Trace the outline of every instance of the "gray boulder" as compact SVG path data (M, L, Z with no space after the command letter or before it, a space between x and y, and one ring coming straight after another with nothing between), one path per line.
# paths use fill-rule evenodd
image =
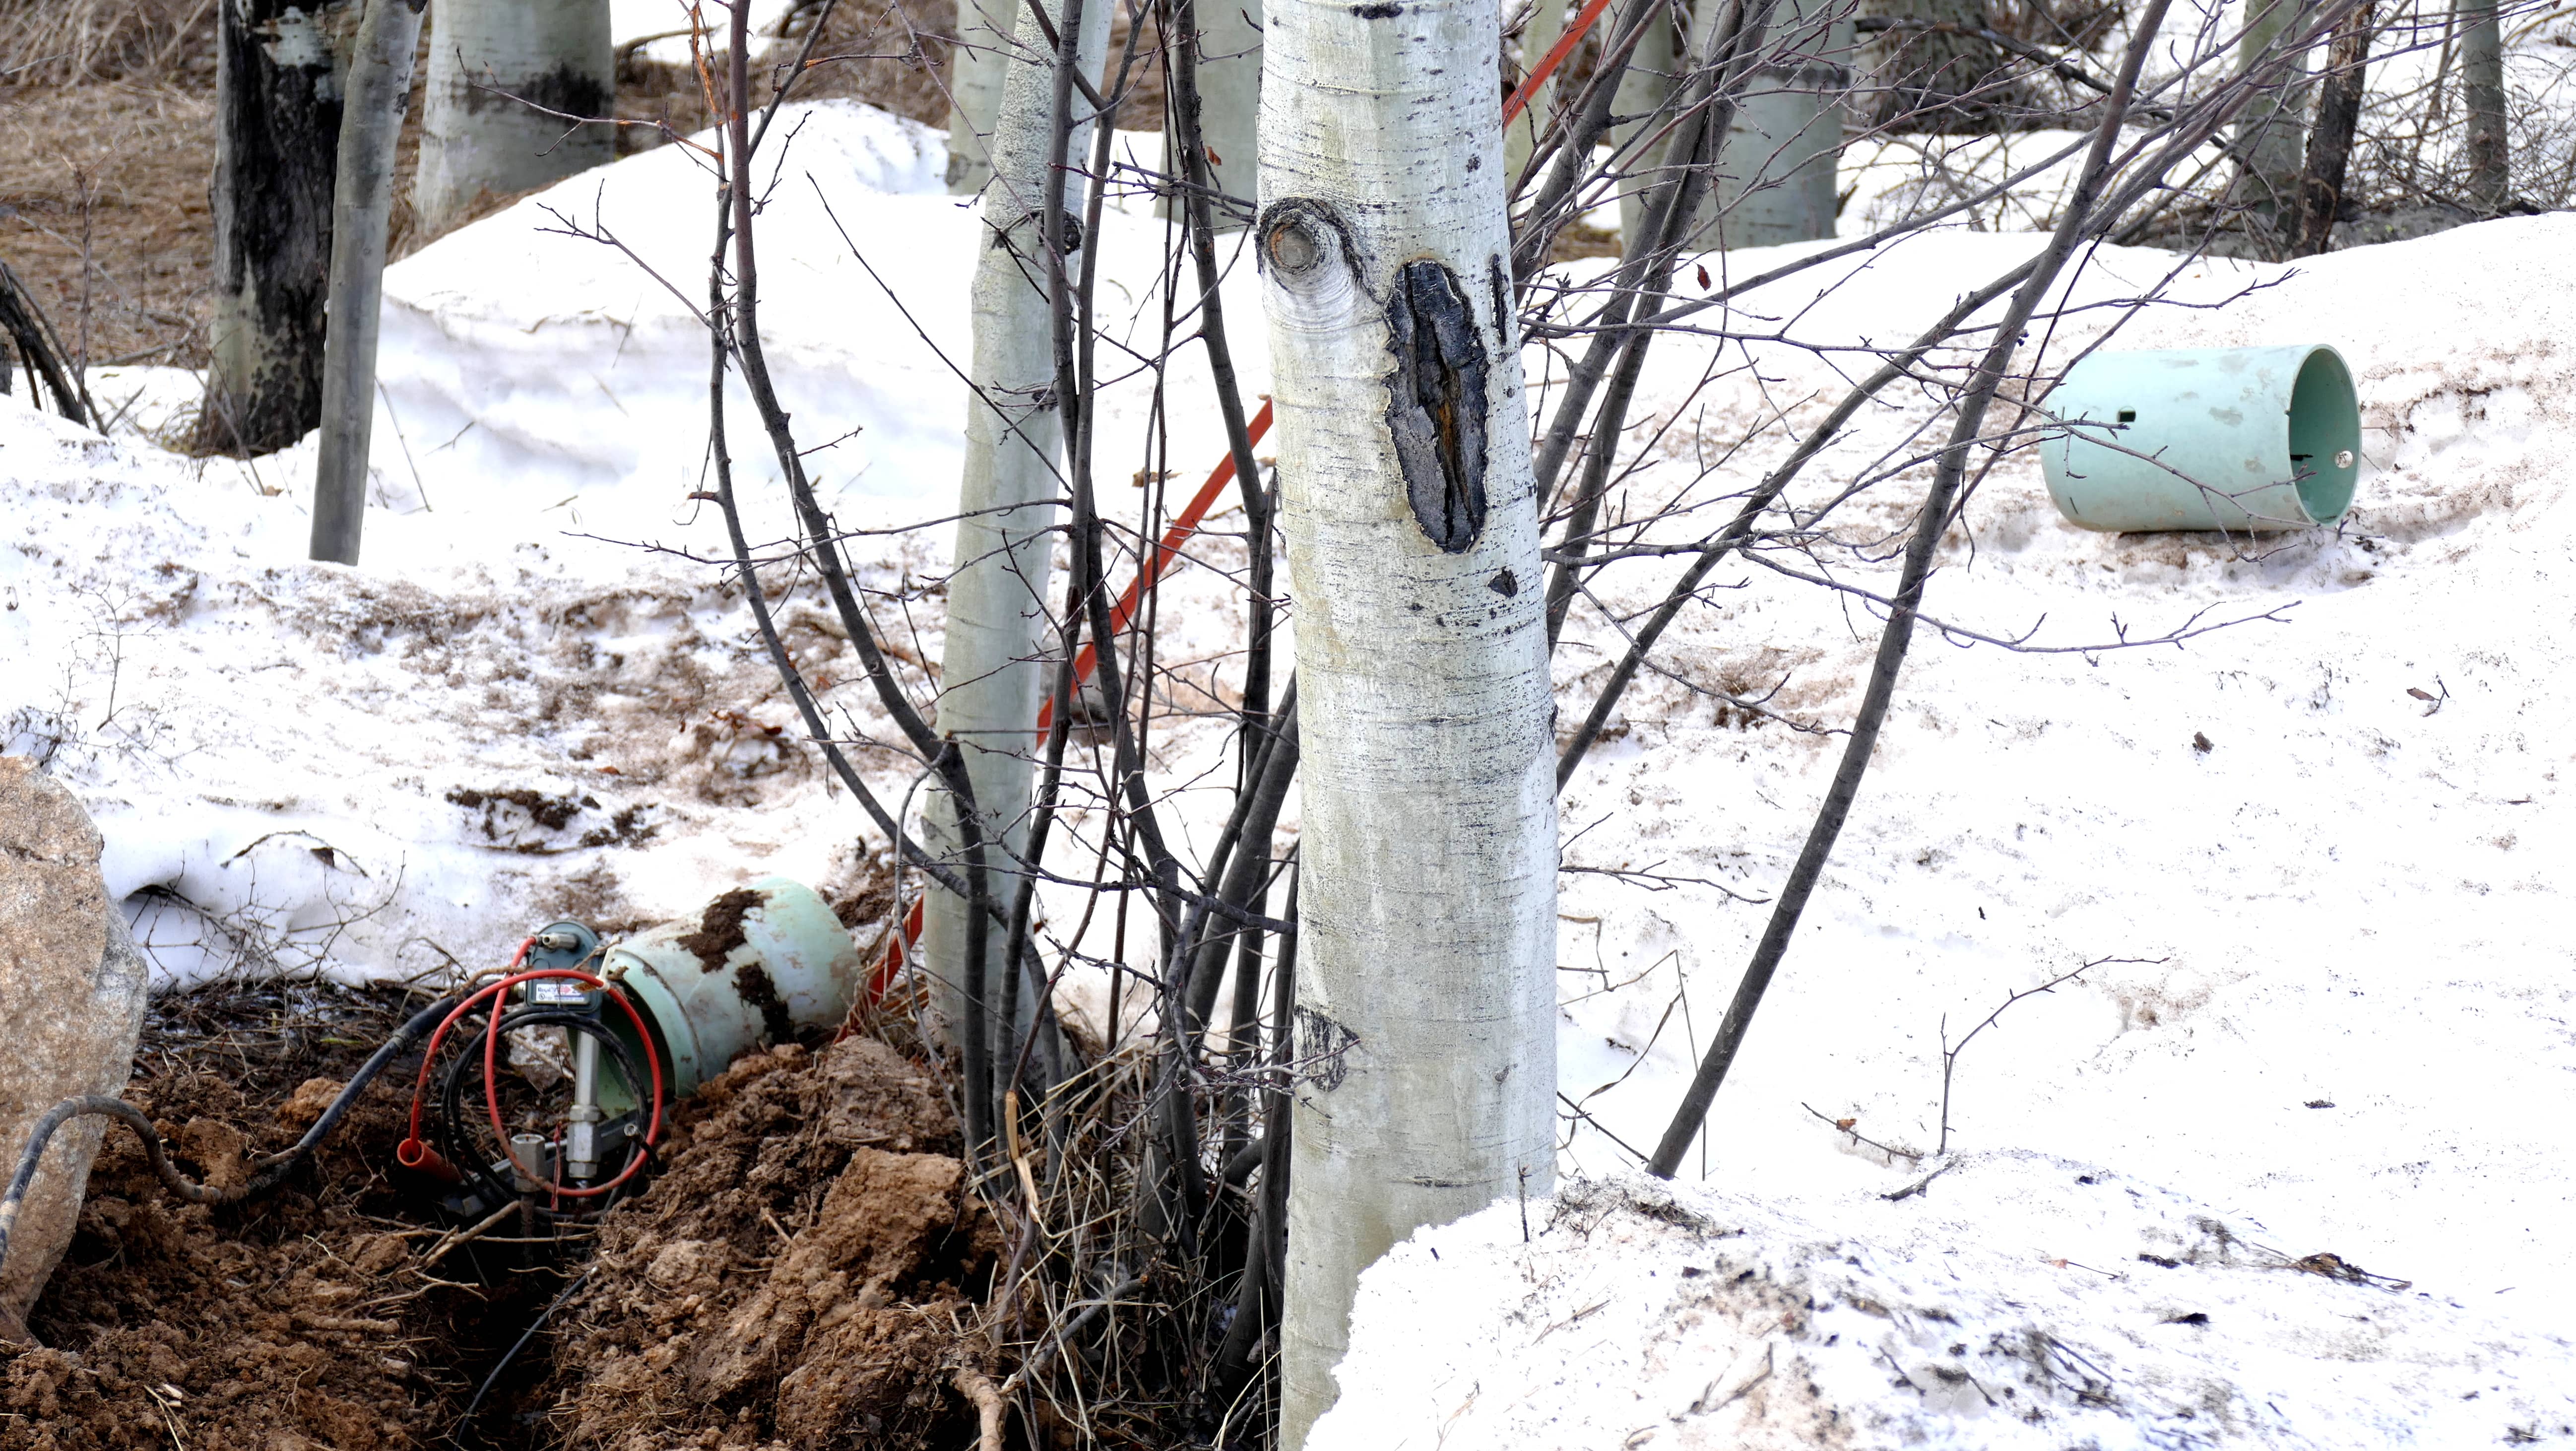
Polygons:
M0 757L0 1019L7 1023L10 1051L0 1057L0 1188L13 1173L35 1122L54 1103L77 1094L120 1094L130 1075L146 998L148 969L98 868L103 840L77 798L25 757ZM70 1242L104 1120L78 1118L56 1133L11 1234L7 1264L0 1267L0 1336L25 1341L24 1319Z

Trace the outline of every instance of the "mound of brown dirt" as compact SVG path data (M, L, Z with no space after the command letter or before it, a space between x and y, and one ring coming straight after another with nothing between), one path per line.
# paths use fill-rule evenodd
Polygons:
M243 1205L208 1208L174 1201L154 1177L133 1133L112 1127L94 1169L77 1236L29 1321L41 1347L0 1350L0 1451L85 1451L182 1445L190 1451L388 1451L429 1441L446 1430L467 1380L458 1369L492 1359L491 1337L514 1333L532 1311L520 1304L561 1284L551 1273L489 1289L410 1274L415 1242L435 1233L392 1217L403 1207L386 1174L409 1094L407 1074L381 1077L322 1148L277 1194ZM125 1094L180 1145L183 1168L213 1183L240 1182L245 1159L286 1147L337 1092L338 1083L410 1010L401 993L300 989L160 998L151 1007L138 1075Z
M954 1117L925 1072L879 1041L855 1037L814 1053L791 1045L740 1061L689 1104L667 1150L667 1168L648 1191L607 1216L587 1281L559 1313L553 1379L536 1399L560 1446L622 1451L685 1447L951 1447L973 1441L974 1414L948 1383L971 1341L965 1330L992 1271L998 1235L968 1192Z
M791 1045L745 1058L678 1109L652 1186L604 1215L588 1245L523 1245L499 1232L428 1264L444 1228L392 1169L417 1059L392 1065L279 1193L241 1206L187 1206L165 1193L131 1132L110 1130L72 1248L29 1320L39 1346L0 1346L0 1451L402 1451L462 1433L466 1446L658 1451L680 1447L949 1447L972 1443L977 1422L950 1380L984 1343L971 1329L993 1268L997 1233L967 1191L954 1117L925 1071L876 1039L854 1038L815 1052ZM164 996L153 1003L129 1100L155 1118L189 1173L212 1183L239 1182L249 1161L287 1146L335 1096L347 1073L416 1006L398 993L304 988ZM563 1287L583 1248L593 1249L588 1275L516 1354L468 1428L458 1424L475 1392Z

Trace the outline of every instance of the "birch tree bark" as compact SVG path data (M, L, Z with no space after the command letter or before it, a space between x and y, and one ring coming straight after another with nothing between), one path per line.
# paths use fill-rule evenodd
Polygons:
M1800 0L1775 10L1774 33L1781 35L1766 64L1756 69L1738 105L1721 152L1715 201L1720 212L1718 243L1726 247L1770 246L1834 236L1838 198L1836 169L1856 41L1851 0Z
M1615 115L1630 119L1612 130L1609 140L1624 152L1642 136L1650 137L1663 128L1663 112L1672 90L1676 53L1673 19L1670 5L1656 4L1654 18L1640 38L1621 77L1613 105ZM1644 240L1640 234L1645 221L1645 196L1658 179L1646 156L1663 154L1663 146L1649 144L1642 153L1627 158L1628 176L1619 191L1620 236L1623 255L1631 255Z
M358 561L368 471L381 300L397 146L411 85L425 0L368 0L351 63L344 120L337 157L330 280L331 323L324 346L321 435L309 557L353 565Z
M981 192L995 174L989 150L1007 73L1018 7L1007 0L957 0L956 42L950 50L949 87L951 102L947 183L952 195L971 195ZM1047 53L1042 45L1035 54Z
M334 164L342 113L342 72L348 36L361 11L357 0L302 5L286 0L225 0L218 6L216 160L211 192L214 233L214 288L206 398L194 444L202 451L254 455L288 447L319 424Z
M613 130L605 126L577 126L565 117L606 117L614 110L614 62L609 0L439 0L433 21L413 207L424 236L438 236L467 220L486 197L528 191L616 159Z
M1040 250L1045 176L1056 154L1050 132L1053 74L1050 45L1024 13L988 145L995 172L981 203L982 238L971 294L972 333L966 446L936 726L963 751L984 827L990 900L1009 901L1017 885L1007 866L1025 846L1037 717L1045 683L1051 543L1061 522L1060 421L1045 264ZM987 1002L1000 1003L1005 934L988 932L986 963L970 975L965 898L933 888L925 902L924 963L936 984L936 1006L952 1034L963 1029L969 980L988 985ZM1109 0L1088 0L1079 14L1079 63L1086 77L1100 75L1111 15ZM931 797L924 834L934 850L953 857L959 849L955 799L942 790ZM1093 117L1077 95L1064 155L1086 168ZM1066 237L1079 237L1083 190L1080 172L1068 177ZM1022 993L1020 1028L1035 1018L1035 996Z
M1224 196L1250 203L1255 195L1257 124L1261 76L1261 0L1193 0L1174 9L1197 29L1198 58L1196 82L1200 105L1199 130L1210 157L1210 183ZM1216 232L1236 231L1250 220L1243 211L1218 200L1212 213ZM1178 177L1184 172L1176 158L1167 161L1166 173ZM1164 216L1179 216L1180 209L1167 203L1157 210ZM1174 142L1167 127L1167 156Z
M2482 215L2495 215L2503 209L2510 195L2509 144L2506 120L2502 39L2495 0L2461 0L2461 93L2466 120L2471 202Z
M1553 1173L1555 817L1537 513L1511 286L1493 0L1426 0L1353 6L1345 0L1272 0L1266 34L1259 237L1273 366L1285 538L1294 600L1302 743L1300 948L1282 1376L1282 1444L1294 1451L1331 1400L1357 1274L1402 1236L1520 1192L1545 1193Z
M2298 181L2304 166L2307 62L2304 53L2286 59L2248 104L2240 114L2235 136L2241 165L2236 200L2245 209L2251 228L2261 239L2277 245L2293 215ZM2274 58L2274 46L2305 10L2304 0L2250 0L2248 19L2240 40L2239 75L2248 77Z
M1535 90L1523 112L1511 123L1505 138L1506 189L1517 182L1526 168L1547 125L1556 89L1556 77L1551 76ZM1520 54L1523 74L1536 67L1561 37L1566 18L1565 0L1537 0L1521 33Z

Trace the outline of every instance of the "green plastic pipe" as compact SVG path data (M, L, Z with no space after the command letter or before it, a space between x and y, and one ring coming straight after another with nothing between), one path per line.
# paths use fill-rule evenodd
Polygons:
M2347 512L2361 460L2357 396L2346 363L2333 348L2319 344L2269 347L2096 353L2073 368L2045 405L2066 430L2041 443L2042 467L2052 499L2069 523L2096 531L2283 531L2331 523Z
M751 1048L791 1037L796 1030L835 1028L846 1018L862 987L861 961L848 931L816 892L789 879L772 877L749 884L750 902L720 897L698 920L654 928L608 948L602 972L640 1003L658 1036L668 1094L685 1098Z

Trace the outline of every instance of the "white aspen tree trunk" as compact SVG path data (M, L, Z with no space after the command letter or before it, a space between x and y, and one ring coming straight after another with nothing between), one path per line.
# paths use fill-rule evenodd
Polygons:
M1020 7L1011 0L957 0L956 44L952 48L948 80L951 102L947 183L952 195L971 195L981 192L995 174L990 149L1006 76L1012 67L1012 43ZM1042 41L1036 54L1047 53Z
M330 267L329 321L324 344L321 433L309 557L353 565L358 562L370 449L376 357L397 144L410 90L425 0L368 0L352 57L337 156Z
M2299 177L2303 171L2306 133L2307 61L2304 54L2290 58L2276 80L2253 97L2240 114L2235 140L2247 163L2238 180L2237 201L2247 207L2258 231L2275 240L2294 211ZM2249 0L2247 25L2240 39L2240 74L2253 70L2267 58L2271 47L2304 14L2304 0Z
M1202 101L1201 133L1214 156L1214 181L1222 192L1249 202L1255 198L1262 57L1263 7L1260 0L1197 0L1196 10L1202 36L1198 83ZM1240 225L1222 205L1216 211L1216 228L1229 231Z
M1259 244L1274 373L1285 540L1293 596L1303 755L1297 1035L1282 1361L1282 1444L1294 1451L1332 1400L1357 1274L1405 1234L1553 1183L1556 812L1539 535L1505 219L1495 0L1272 0L1265 37Z
M1195 9L1201 49L1196 75L1201 104L1201 135L1212 156L1211 181L1220 192L1248 203L1255 197L1263 9L1261 0L1196 0ZM1241 229L1246 220L1221 202L1214 209L1214 229L1220 233ZM1174 136L1166 127L1166 173L1175 176L1183 174L1173 149ZM1173 217L1181 214L1169 197L1158 205L1158 215Z
M614 59L609 0L438 0L432 23L414 203L416 218L424 237L440 235L467 220L484 198L532 190L616 159L613 128L576 125L563 117L606 117L614 110Z
M1663 146L1652 146L1641 155L1628 155L1625 149L1638 134L1652 135L1667 118L1655 116L1670 94L1677 50L1668 6L1657 4L1652 21L1631 52L1629 67L1621 77L1612 108L1615 115L1646 118L1610 129L1609 140L1621 150L1629 176L1621 183L1619 199L1620 233L1623 254L1644 242L1638 233L1645 222L1645 198L1659 178L1654 168L1663 153ZM1716 6L1720 0L1702 0L1703 5Z
M1052 322L1040 239L1053 84L1050 48L1033 20L1024 16L989 142L997 173L981 200L981 245L971 291L972 341L968 374L981 393L969 398L958 529L949 588L936 726L963 751L983 824L990 900L1007 904L1018 883L1007 864L1025 845L1038 715L1047 679L1044 658L1053 647L1048 587L1054 531L1061 523L1060 415L1056 409ZM925 903L924 962L935 983L934 1008L952 1035L964 1025L967 900L932 886ZM1082 73L1096 78L1102 69L1112 11L1109 0L1087 0L1078 40ZM955 799L933 786L924 833L931 850L962 862ZM1086 101L1076 92L1068 154L1077 168L1086 167L1092 127ZM997 926L987 933L986 1002L1000 1003L1005 935ZM1085 189L1078 171L1068 179L1065 204L1078 234ZM1020 1027L1034 1020L1039 1004L1023 992Z
M1721 209L1717 243L1726 247L1769 246L1834 236L1838 198L1836 165L1856 43L1851 0L1800 0L1775 12L1770 62L1755 70L1723 144L1714 199ZM1700 0L1712 9L1718 0Z
M1522 113L1510 123L1505 139L1505 173L1507 189L1522 176L1547 125L1558 78L1551 76L1534 91ZM1562 35L1567 9L1562 0L1538 0L1523 29L1520 42L1521 62L1525 74L1538 66Z
M2496 0L2462 0L2458 7L2461 23L2461 91L2466 122L2471 202L2483 215L2495 215L2504 207L2510 196L2510 148L2507 125L2502 42Z

